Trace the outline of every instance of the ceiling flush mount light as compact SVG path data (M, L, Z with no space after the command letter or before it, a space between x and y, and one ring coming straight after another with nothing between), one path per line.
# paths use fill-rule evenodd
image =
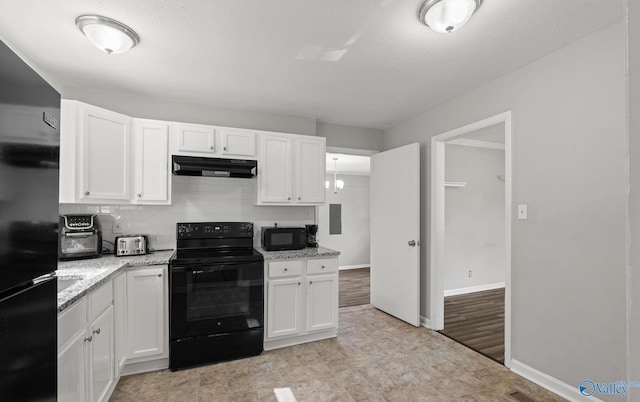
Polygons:
M466 24L476 10L480 7L482 0L425 0L418 10L418 17L420 21L435 31L442 33L451 33Z
M96 15L83 15L76 18L75 22L80 30L89 40L94 45L108 54L113 54L124 53L135 46L140 42L140 38L132 29L121 23L110 18Z

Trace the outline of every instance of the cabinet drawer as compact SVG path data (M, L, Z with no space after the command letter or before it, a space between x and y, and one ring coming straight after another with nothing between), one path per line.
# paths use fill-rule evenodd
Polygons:
M105 284L93 292L89 295L91 303L90 304L90 320L93 321L113 303L113 293L112 282L110 281Z
M86 297L84 297L60 314L58 318L58 348L60 349L80 331L85 331L87 323L86 315L87 311L86 302Z
M337 259L333 258L331 259L319 259L309 260L307 263L307 274L327 273L338 272L338 264Z
M303 261L297 260L291 260L293 261L270 262L269 265L269 277L273 278L275 277L279 277L294 276L301 275L303 270Z

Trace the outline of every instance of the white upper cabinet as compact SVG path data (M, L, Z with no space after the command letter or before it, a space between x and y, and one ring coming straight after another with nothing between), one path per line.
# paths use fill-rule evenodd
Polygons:
M222 155L249 156L255 156L256 151L255 148L255 133L251 131L225 128L219 130L222 141Z
M177 135L178 139L177 148L178 152L188 152L202 153L202 156L208 156L204 154L216 154L215 128L211 126L188 124L181 123L177 125Z
M169 170L169 123L150 120L134 119L133 130L134 142L133 162L134 178L134 187L133 202L143 204L170 204L171 198L171 174Z
M281 134L261 134L258 164L258 178L259 184L257 205L324 205L325 197L324 185L325 177L325 163L326 139L322 137L317 137Z
M131 119L127 116L104 109L85 104L79 104L79 127L77 139L81 148L79 177L80 177L79 199L83 201L94 200L126 200L130 199L131 137Z
M298 139L295 141L296 145L295 160L296 184L296 202L300 204L323 204L325 201L325 185L324 185L326 173L326 148L324 139L311 138L309 139Z
M133 119L125 115L76 101L62 100L61 117L60 160L60 203L157 204L171 204L171 173L169 169L169 123L161 121Z
M258 162L258 176L259 180L258 202L266 204L273 203L279 203L284 204L291 203L292 199L291 188L292 163L291 159L291 139L283 136L266 134L261 136L260 148L261 156Z

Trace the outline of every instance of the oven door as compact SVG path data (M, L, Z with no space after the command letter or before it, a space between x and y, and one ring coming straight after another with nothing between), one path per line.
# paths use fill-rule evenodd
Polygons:
M234 332L263 327L263 307L264 267L262 261L204 265L172 265L170 279L170 340L192 337Z

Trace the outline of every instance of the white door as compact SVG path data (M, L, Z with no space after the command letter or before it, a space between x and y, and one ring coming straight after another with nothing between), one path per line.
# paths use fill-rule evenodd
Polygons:
M311 204L323 204L325 200L325 187L324 187L326 171L326 160L325 156L326 152L325 139L315 139L300 139L296 141L296 166L295 173L297 178L296 183L296 202L300 204L308 203Z
M88 105L82 105L82 124L80 137L83 144L82 149L81 181L80 196L81 200L128 200L130 196L130 152L131 148L130 129L130 117Z
M58 354L58 379L57 400L61 402L75 402L85 400L86 362L87 351L86 346L87 342L86 337L86 326L83 330L75 334L73 340L69 342Z
M415 326L419 326L420 274L420 145L416 143L373 155L371 159L371 211L371 303L375 307Z
M255 156L255 133L251 131L227 129L220 129L221 132L223 148L222 153L225 155Z
M113 280L114 310L114 331L115 353L115 359L116 377L119 377L122 370L126 362L126 339L127 335L126 328L126 307L126 273L121 273Z
M301 318L302 283L300 277L293 277L293 278L269 280L268 285L267 318L267 338L298 334L302 331Z
M135 270L127 272L127 310L128 316L127 320L128 344L127 358L131 359L148 356L161 355L165 350L165 284L164 280L166 265L151 268Z
M331 274L329 275L309 275L307 278L307 332L328 329L337 327L338 297L338 278L337 274Z
M178 124L178 152L199 152L209 154L216 153L215 140L215 131L213 127L204 125Z
M111 305L93 324L90 328L90 352L91 399L93 401L103 401L114 380L115 371L114 366L113 317L113 308Z
M259 183L259 191L258 198L259 203L291 203L291 140L285 137L269 135L263 135L261 141L261 157L258 169Z
M166 202L169 198L169 192L170 174L168 168L168 162L169 154L168 149L169 141L168 124L160 122L146 121L135 120L134 125L134 159L133 157L135 176L135 193L134 200L138 203L144 203L150 201Z

